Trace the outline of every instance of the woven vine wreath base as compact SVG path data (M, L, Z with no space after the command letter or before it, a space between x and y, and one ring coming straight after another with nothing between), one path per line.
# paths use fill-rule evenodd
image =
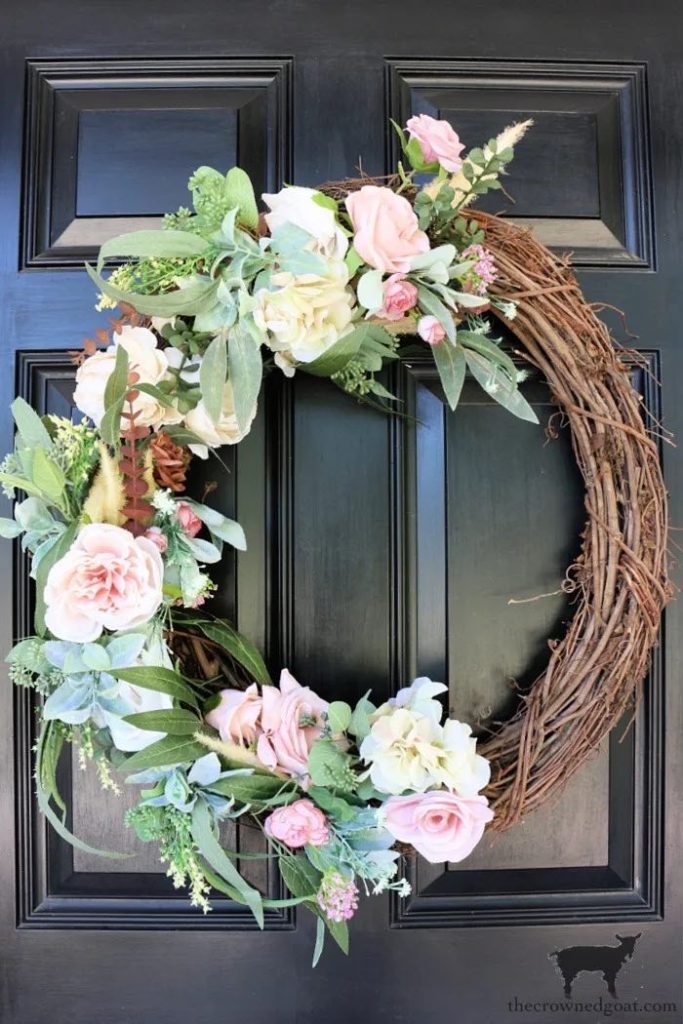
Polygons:
M644 423L641 399L632 386L628 369L604 324L584 298L573 271L533 237L532 233L500 218L476 212L501 275L490 293L518 304L515 320L502 322L520 344L523 356L541 372L571 431L573 449L585 486L586 523L580 556L568 570L564 590L575 595L575 612L563 640L549 642L551 653L547 668L522 695L517 713L481 745L480 752L492 762L492 780L486 792L496 813L492 829L504 830L541 805L568 781L639 697L657 638L662 610L672 594L667 575L667 502L656 435Z

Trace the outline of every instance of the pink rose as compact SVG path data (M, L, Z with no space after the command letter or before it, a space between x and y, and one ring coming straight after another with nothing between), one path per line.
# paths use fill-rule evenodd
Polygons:
M262 699L263 703L260 723L262 731L257 743L257 756L264 765L272 770L278 768L297 778L305 785L307 780L308 755L313 744L321 735L324 723L323 716L327 711L329 705L308 688L300 685L285 668L281 672L279 688L266 685L262 687Z
M415 306L417 301L417 288L413 283L406 280L402 275L397 273L390 276L383 284L383 293L384 299L382 309L376 314L384 320L395 321L402 319L406 312Z
M446 336L446 330L436 316L431 315L427 315L420 318L417 325L417 330L419 335L424 341L433 346L442 342Z
M405 197L398 195L388 188L368 185L346 197L346 207L354 229L354 246L359 255L369 266L387 273L405 273L409 271L412 258L429 250L430 244L427 235L419 229L417 218L411 205Z
M220 692L220 704L206 715L206 721L218 731L222 740L248 746L254 743L259 732L258 723L262 708L262 700L255 682L244 691L227 689Z
M383 805L386 829L399 841L410 844L431 863L456 862L461 861L469 855L481 839L486 825L494 816L485 797L477 796L467 798L459 797L446 790L419 794L391 797Z
M161 554L166 552L168 545L167 539L159 527L154 526L148 528L145 532L145 536L155 545Z
M91 524L82 527L69 551L50 568L44 592L46 607L45 622L51 633L59 639L81 643L95 641L105 628L116 632L149 622L162 602L163 564L159 550L153 542L144 536L135 538L124 528L107 524Z
M465 147L460 141L458 135L447 121L435 119L425 114L412 116L407 122L406 126L411 138L418 139L425 163L438 163L446 170L452 173L456 173L461 170L462 162L460 155Z
M188 537L193 538L202 530L202 521L195 513L189 504L181 501L176 504L176 515L184 532Z
M325 815L310 799L304 798L273 811L264 821L264 830L267 836L278 840L291 848L298 848L306 845L323 846L329 841L329 831Z

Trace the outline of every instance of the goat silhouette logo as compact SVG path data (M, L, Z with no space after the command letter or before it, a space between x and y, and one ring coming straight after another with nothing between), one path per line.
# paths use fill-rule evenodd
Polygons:
M557 968L563 979L565 997L572 998L572 985L576 977L582 972L599 972L607 985L609 995L617 999L616 978L626 962L632 958L636 942L640 937L640 932L636 936L615 936L618 942L617 946L575 946L557 950L549 954L549 959L555 959Z

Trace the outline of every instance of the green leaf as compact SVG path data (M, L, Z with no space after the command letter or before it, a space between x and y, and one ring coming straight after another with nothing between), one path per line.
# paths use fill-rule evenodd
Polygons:
M153 384L145 383L136 383L134 386L136 390L146 394L152 397L165 408L173 408L174 404L172 397Z
M466 360L464 350L458 345L451 344L447 339L431 347L432 352L446 398L451 410L455 410L461 395L466 373Z
M224 620L214 620L206 621L202 620L197 623L205 636L222 646L238 663L242 665L256 682L263 684L271 684L271 678L260 653L253 643L237 631L234 627Z
M482 335L469 331L458 331L458 342L466 348L476 351L487 360L498 364L506 373L513 383L517 380L517 369L513 361L501 347Z
M181 445L205 445L205 442L198 436L183 426L175 425L164 425L163 432L173 439L176 444Z
M348 272L350 278L354 277L364 262L362 258L354 247L350 245L345 257L345 262Z
M123 717L123 720L140 729L144 730L164 732L172 736L185 735L194 735L201 726L201 720L195 715L188 711L181 709L172 709L168 710L152 711L131 714Z
M282 796L286 798L279 802L285 803L297 798L298 792L289 781L262 775L238 775L224 777L207 788L226 796L231 797L244 804L259 803L267 803Z
M329 726L332 733L340 733L346 731L350 724L352 715L352 709L348 703L341 701L334 701L329 706L327 714Z
M218 282L209 280L197 282L175 291L155 296L122 290L105 279L90 265L85 264L86 271L101 292L118 302L127 302L138 312L147 315L169 317L182 314L191 315L202 312L204 308L214 302Z
M203 873L213 888L227 895L236 902L243 902L238 891L227 883L208 867L205 861L202 865ZM277 899L263 898L262 903L264 908L285 908L299 905L306 901L305 899L294 897L289 898ZM240 853L237 859L250 859L256 855L247 855Z
M359 303L371 312L381 309L384 301L382 283L382 271L372 269L363 273L359 279L357 287L357 296Z
M66 479L64 473L59 465L49 458L42 447L37 447L34 452L33 471L33 482L52 503L60 507L64 507Z
M194 233L172 229L152 229L124 233L106 241L100 248L98 258L97 269L99 273L107 259L118 257L186 257L202 254L208 247L208 242Z
M0 480L9 487L19 490L23 490L28 494L35 497L44 497L39 488L31 481L13 474L3 473L0 473Z
M315 898L322 880L322 875L310 862L304 854L293 855L287 854L279 857L278 863L281 876L287 887L294 897Z
M340 820L349 820L355 816L357 809L341 797L324 787L314 785L309 787L306 795L311 799L323 810L327 813Z
M349 756L341 750L329 739L318 739L313 745L309 753L308 768L311 779L314 784L323 787L338 787L338 779L349 765Z
M348 730L358 741L362 741L369 732L371 726L370 717L376 709L375 705L368 699L371 691L369 689L364 696L358 701L352 715L350 724Z
M10 408L20 436L27 446L32 448L41 447L49 451L53 448L53 444L49 434L40 417L23 398L17 397L11 404Z
M316 376L329 377L344 368L350 360L356 356L361 346L368 325L361 325L339 339L318 358L309 363L300 364L299 369Z
M36 631L41 637L45 632L45 611L44 592L48 574L53 565L67 553L73 543L79 526L73 523L61 534L41 559L36 571L36 600L34 614L34 620Z
M100 424L100 431L103 441L112 448L118 447L120 440L120 425L124 404L123 398L106 408Z
M322 917L317 916L316 921L316 936L312 962L312 968L316 967L321 957L323 951L326 932L325 922Z
M212 827L210 813L204 800L197 800L192 812L192 835L202 856L209 864L239 895L239 900L249 906L260 928L264 926L263 902L260 893L249 885L242 877L215 837Z
M202 744L185 736L168 735L137 752L123 762L122 767L128 772L133 773L152 768L165 767L193 762L207 753L206 747Z
M238 216L238 221L247 227L255 230L258 226L258 210L253 187L250 179L246 172L238 167L232 167L226 175L226 200L229 205L237 207L239 211Z
M495 364L488 361L477 353L466 349L467 363L473 375L488 395L498 403L518 418L538 425L538 418L532 408L515 385L511 383L508 376Z
M251 423L261 386L263 371L263 366L260 349L248 332L237 327L230 331L228 343L228 357L229 377L232 385L235 414L240 431L246 431Z
M316 191L311 196L312 201L321 207L329 209L337 215L339 203L334 198L324 193Z
M147 689L168 694L177 700L197 706L197 698L194 692L183 676L173 670L158 666L133 666L115 670L110 670L110 674L116 678Z
M227 353L225 336L219 334L210 343L203 357L199 373L200 386L204 405L209 416L213 423L217 423L221 419L223 404L223 396L227 373Z
M23 531L22 527L13 519L4 517L0 517L0 537L4 539L12 539L20 535Z
M338 922L333 921L326 916L324 918L325 924L330 934L341 950L346 955L348 955L349 949L349 931L346 921Z
M435 316L443 326L449 340L454 343L456 338L456 332L455 323L451 314L448 309L444 304L433 292L423 285L418 285L418 301L421 308L428 314Z
M123 345L116 345L115 366L105 383L103 402L105 409L117 402L124 399L129 387L128 381L129 375L129 361L127 351Z

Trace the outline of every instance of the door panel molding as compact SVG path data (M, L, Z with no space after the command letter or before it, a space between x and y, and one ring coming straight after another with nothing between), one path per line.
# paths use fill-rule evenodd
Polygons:
M392 894L390 921L394 928L466 927L644 920L661 920L663 913L663 778L664 684L661 648L657 649L631 729L628 718L609 735L607 853L604 864L532 868L458 869L458 865L433 865L419 858L405 860L405 873L412 886L413 894L403 899ZM439 393L437 373L429 357L418 356L409 367L397 369L392 387L408 417L393 424L393 591L396 596L392 675L395 690L420 671L452 680L453 652L449 652L448 511L447 409L444 404L425 425L423 397ZM642 395L645 414L660 420L659 358L655 351L641 351L630 363L634 385ZM521 387L535 406L549 405L542 382L536 373ZM495 407L495 403L478 388L466 386L460 404Z
M30 60L26 62L26 104L20 269L80 269L84 261L94 259L102 242L123 232L161 226L162 212L187 202L186 182L203 153L203 163L239 164L252 175L257 192L275 190L292 174L292 62L290 58L185 58L137 58Z
M479 201L478 206L498 214L504 207L513 222L532 228L541 241L560 253L571 251L573 264L582 267L652 270L656 269L646 64L638 62L610 63L457 59L396 58L385 61L385 99L387 115L402 125L411 114L424 113L452 120L467 143L471 143L468 130L470 122L477 138L498 132L511 121L533 117L536 123L515 156L516 180L510 179L510 188L518 204L507 204L500 191ZM387 167L394 167L399 154L394 130L387 126Z

